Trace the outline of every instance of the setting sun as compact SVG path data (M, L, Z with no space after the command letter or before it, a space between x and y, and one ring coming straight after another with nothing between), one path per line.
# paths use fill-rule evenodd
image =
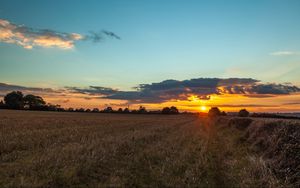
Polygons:
M206 111L207 109L207 107L205 106L201 106L200 109L202 111Z

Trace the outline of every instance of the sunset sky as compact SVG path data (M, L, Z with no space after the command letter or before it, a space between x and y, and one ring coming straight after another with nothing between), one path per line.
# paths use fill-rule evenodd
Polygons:
M113 0L109 1L53 0L18 0L0 0L0 98L10 91L17 90L42 96L48 102L66 107L103 108L107 106L137 108L140 104L149 109L160 109L165 106L175 105L182 111L206 111L213 106L219 106L222 110L235 111L245 107L251 111L278 112L293 112L300 111L300 0L294 0L194 0L147 0Z

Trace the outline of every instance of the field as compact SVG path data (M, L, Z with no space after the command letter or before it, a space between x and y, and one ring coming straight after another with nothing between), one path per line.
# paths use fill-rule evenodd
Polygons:
M238 118L210 119L193 115L147 115L84 113L18 111L0 110L0 187L135 187L256 187L295 187L299 186L300 149L299 145L299 121ZM279 166L280 161L291 166Z

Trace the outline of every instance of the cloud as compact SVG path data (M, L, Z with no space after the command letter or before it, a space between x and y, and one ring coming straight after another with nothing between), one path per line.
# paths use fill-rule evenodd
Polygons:
M273 97L279 95L286 95L297 92L300 92L300 88L289 84L262 83L258 80L250 78L229 78L225 79L219 78L199 78L181 81L175 80L166 80L161 82L148 84L141 84L133 89L135 91L122 91L110 88L107 88L91 86L87 89L73 88L69 88L73 92L77 92L92 95L99 95L99 97L107 99L113 99L126 100L132 103L160 103L169 101L184 100L188 100L189 97L194 96L201 100L210 100L210 95L240 94L249 97L256 98Z
M50 93L55 92L55 93L59 92L57 89L57 91L53 89L49 88L43 88L31 87L27 87L15 85L12 85L4 83L0 83L0 94L3 93L1 94L5 93L6 94L8 92L15 91L19 90L17 91L25 91L37 93L36 92L46 93Z
M99 42L100 42L106 37L104 36L108 36L108 37L116 39L121 40L121 38L119 36L112 32L104 30L103 30L99 32L90 31L89 34L84 36L84 40L90 40L96 43Z
M300 54L298 52L290 51L278 51L270 53L270 55L275 56L287 56Z
M77 93L93 95L109 95L119 92L118 90L110 88L97 86L90 86L87 88L70 87L65 87L67 90Z
M118 39L120 40L121 38L117 35L114 33L110 31L102 30L102 33L113 38Z
M300 92L300 88L291 84L262 83L258 80L250 78L196 78L198 79L181 80L183 81L175 80L165 80L161 82L146 84L141 84L133 88L135 90L129 91L124 91L108 87L94 86L90 86L85 88L75 87L67 87L59 89L43 88L27 87L0 83L0 95L5 96L3 95L14 90L18 90L26 93L30 93L43 96L46 95L59 96L63 97L74 96L87 100L92 99L101 99L124 100L131 104L154 103L160 103L172 101L189 101L190 97L195 97L200 100L210 100L212 95L224 95L239 94L246 97L257 98L273 97L283 95L287 95Z
M300 102L289 102L288 103L284 103L281 105L300 105Z
M62 89L45 88L39 87L29 87L16 85L4 83L0 83L0 97L3 97L10 92L15 91L19 91L23 92L24 95L31 94L48 98L58 98L62 99L57 102L64 103L66 102L62 102L68 100L69 99L67 98L71 96L68 90Z
M104 30L98 33L94 32L90 32L90 34L86 35L75 33L68 33L62 32L46 29L36 29L28 27L23 25L19 25L9 22L8 20L0 19L0 42L15 44L21 46L26 49L31 49L34 47L54 48L67 49L72 49L74 46L76 41L91 40L95 42L101 42L106 36L112 38L119 39L121 38L114 33L109 31Z

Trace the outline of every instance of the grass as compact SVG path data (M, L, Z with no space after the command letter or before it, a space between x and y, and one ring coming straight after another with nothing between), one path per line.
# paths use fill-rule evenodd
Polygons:
M0 110L0 187L277 187L282 185L267 165L259 153L254 152L251 148L251 143L240 141L246 132L230 126L222 126L212 120L189 115L139 115L76 113L37 112Z

